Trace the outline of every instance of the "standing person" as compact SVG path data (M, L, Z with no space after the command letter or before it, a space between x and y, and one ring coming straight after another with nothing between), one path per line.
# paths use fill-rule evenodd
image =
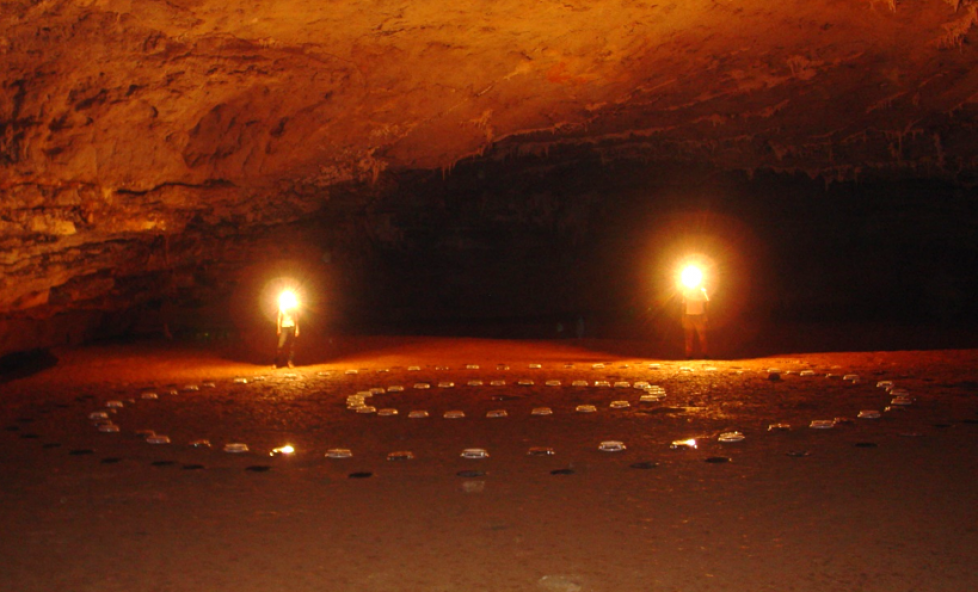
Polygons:
M694 346L696 339L698 342L700 355L704 358L709 358L706 335L707 329L707 318L709 299L706 290L702 285L702 273L693 266L683 271L682 310L682 324L685 340L685 352L687 359L692 358L696 350Z
M287 364L289 368L294 368L294 346L296 339L299 335L298 310L297 298L293 292L287 291L280 296L277 324L277 330L278 342L275 360L275 367L282 367L283 355L287 352Z

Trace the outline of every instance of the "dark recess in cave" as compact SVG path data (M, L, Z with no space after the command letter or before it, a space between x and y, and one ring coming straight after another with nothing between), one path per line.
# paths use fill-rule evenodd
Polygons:
M972 191L935 181L873 179L862 182L831 183L798 175L722 173L685 167L602 162L580 157L572 165L558 159L528 157L465 162L446 174L423 172L393 173L374 186L352 186L333 194L322 210L295 223L265 231L265 236L220 237L260 256L247 273L237 273L242 261L204 260L193 272L193 280L169 299L170 328L176 335L208 340L262 340L270 322L253 314L263 281L282 270L296 270L310 285L309 333L321 336L372 333L455 335L507 338L575 338L582 319L585 337L635 339L663 345L667 354L677 342L676 301L670 284L673 262L688 249L703 249L717 260L723 277L714 294L714 323L728 356L791 350L928 348L972 345L978 310L976 202Z

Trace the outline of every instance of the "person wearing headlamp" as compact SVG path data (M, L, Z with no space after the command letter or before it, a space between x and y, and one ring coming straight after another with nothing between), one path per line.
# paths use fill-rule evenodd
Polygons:
M277 330L278 342L275 359L275 366L280 368L283 364L283 359L290 369L294 367L294 347L296 339L299 335L298 310L298 299L294 291L286 290L279 297L279 306L277 322Z
M684 335L685 354L688 359L692 359L697 350L696 346L698 341L700 358L709 358L707 343L707 330L709 298L703 283L703 273L696 265L689 265L682 269L680 280L682 295L682 324Z

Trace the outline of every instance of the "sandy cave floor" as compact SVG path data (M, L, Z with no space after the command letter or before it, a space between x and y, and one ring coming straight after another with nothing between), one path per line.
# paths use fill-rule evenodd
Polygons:
M0 385L0 460L4 473L0 490L0 589L12 591L320 591L324 590L497 591L972 591L978 583L978 350L807 354L744 360L680 361L630 357L619 347L579 347L565 343L443 339L358 339L326 362L287 370L234 361L199 346L115 345L60 351L55 367ZM346 396L394 384L406 389L373 396L375 407L399 409L395 418L347 411ZM595 381L656 383L667 393L660 402L639 402L639 389L594 386ZM116 399L125 405L111 415L120 433L100 433L88 416ZM910 406L891 406L880 381L891 380L915 399ZM147 428L170 437L172 444L151 445L134 433ZM459 457L464 448L485 448L491 458L473 461ZM735 429L746 436L740 443L720 444L716 436ZM288 443L297 447L293 457L270 457L268 451ZM673 450L672 440L700 438L695 450ZM330 448L350 448L354 457L340 460L323 456ZM597 450L605 439L625 442L623 453ZM810 429L811 420L843 419L832 429ZM247 455L223 452L230 442L248 443ZM528 456L532 446L553 447L554 456ZM412 461L386 460L395 450L415 453ZM880 420L856 419L865 408L882 412ZM429 410L428 419L408 419L409 410ZM552 407L551 416L531 416L533 407ZM464 410L465 419L443 419L448 410ZM782 381L767 380L771 367L782 369ZM488 410L506 409L506 418L486 418ZM211 449L187 446L196 439L210 440ZM595 404L596 413L576 413L580 404ZM769 431L773 423L791 424L789 431ZM629 409L611 409L617 400L630 401ZM856 385L842 379L847 373L862 377Z

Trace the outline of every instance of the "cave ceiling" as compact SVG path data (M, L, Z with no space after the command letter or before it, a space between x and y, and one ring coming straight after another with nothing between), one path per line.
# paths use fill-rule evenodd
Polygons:
M978 0L662 0L278 0L267 2L232 0L0 0L0 313L48 309L58 301L91 300L114 289L111 269L124 269L133 246L182 231L192 220L239 225L287 221L320 208L336 186L372 183L401 171L448 171L462 160L585 150L601 159L696 163L727 171L774 170L844 181L874 172L970 184L978 170L978 72L975 49ZM132 268L166 265L146 259Z

